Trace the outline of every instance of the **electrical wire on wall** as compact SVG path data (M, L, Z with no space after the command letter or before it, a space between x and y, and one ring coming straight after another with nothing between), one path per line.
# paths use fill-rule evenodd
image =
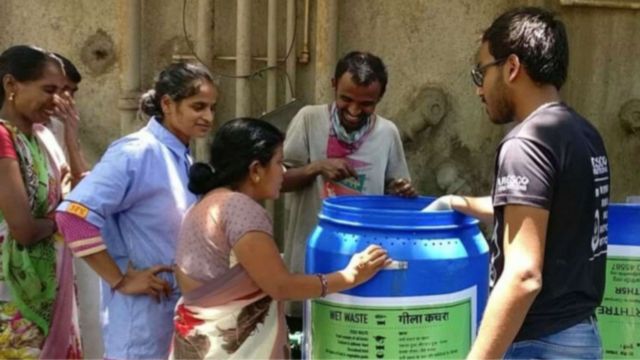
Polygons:
M292 95L295 99L295 90L289 73L278 65L273 66L266 66L258 69L246 75L233 75L215 71L214 69L210 69L211 74L222 78L241 79L247 79L252 80L260 76L265 72L271 70L275 70L280 72L286 77L289 88ZM206 63L199 57L193 44L188 35L186 24L186 12L187 0L183 0L182 19L183 36L192 55L202 64L206 66ZM284 59L284 64L291 55L296 41L297 33L297 16L294 16L294 29L292 39Z

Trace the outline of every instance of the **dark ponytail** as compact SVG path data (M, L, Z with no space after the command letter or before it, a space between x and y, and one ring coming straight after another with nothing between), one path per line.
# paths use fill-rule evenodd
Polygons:
M257 160L264 166L272 159L277 149L284 141L284 135L274 126L264 121L251 118L239 118L230 121L221 126L217 132L210 148L210 163L196 163L190 168L188 189L196 195L202 195L216 188L226 186L233 188L239 185L248 176L250 163Z
M155 80L154 87L142 95L140 99L139 111L149 116L155 116L158 120L162 121L163 115L161 104L161 100L164 95L169 96L173 101L178 102L184 99L197 94L203 79L204 80L214 84L213 78L207 68L201 64L181 62L171 64L159 73Z

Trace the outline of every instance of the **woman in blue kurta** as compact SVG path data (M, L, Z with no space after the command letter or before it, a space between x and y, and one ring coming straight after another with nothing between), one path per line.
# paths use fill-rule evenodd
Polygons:
M192 138L206 136L213 124L217 90L208 71L200 65L180 63L171 65L160 73L153 89L143 96L140 109L151 117L146 127L113 143L89 175L76 187L59 207L57 218L58 225L75 255L84 259L101 278L101 317L106 358L167 358L173 328L172 321L174 308L179 295L171 269L174 262L177 237L183 214L197 198L187 189L188 171L191 161L188 145Z

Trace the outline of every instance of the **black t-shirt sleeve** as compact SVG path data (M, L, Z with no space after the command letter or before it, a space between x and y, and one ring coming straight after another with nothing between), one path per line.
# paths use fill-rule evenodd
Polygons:
M546 209L550 208L553 195L556 171L556 162L552 153L546 148L537 142L521 138L512 138L505 141L501 146L498 154L496 178L493 199L494 206L503 206L509 204L520 204L529 205Z

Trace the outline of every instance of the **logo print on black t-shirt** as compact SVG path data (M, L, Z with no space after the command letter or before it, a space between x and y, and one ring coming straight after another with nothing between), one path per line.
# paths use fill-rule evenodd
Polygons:
M530 181L528 177L510 174L505 176L499 177L496 182L496 192L503 192L509 190L522 192L526 192L528 185Z
M608 213L609 191L609 175L608 160L606 156L599 156L595 157L591 157L591 163L594 177L595 189L595 200L598 206L595 211L594 216L594 225L593 234L591 240L591 245L592 255L589 260L592 261L597 257L601 255L606 254L607 250L608 236Z

